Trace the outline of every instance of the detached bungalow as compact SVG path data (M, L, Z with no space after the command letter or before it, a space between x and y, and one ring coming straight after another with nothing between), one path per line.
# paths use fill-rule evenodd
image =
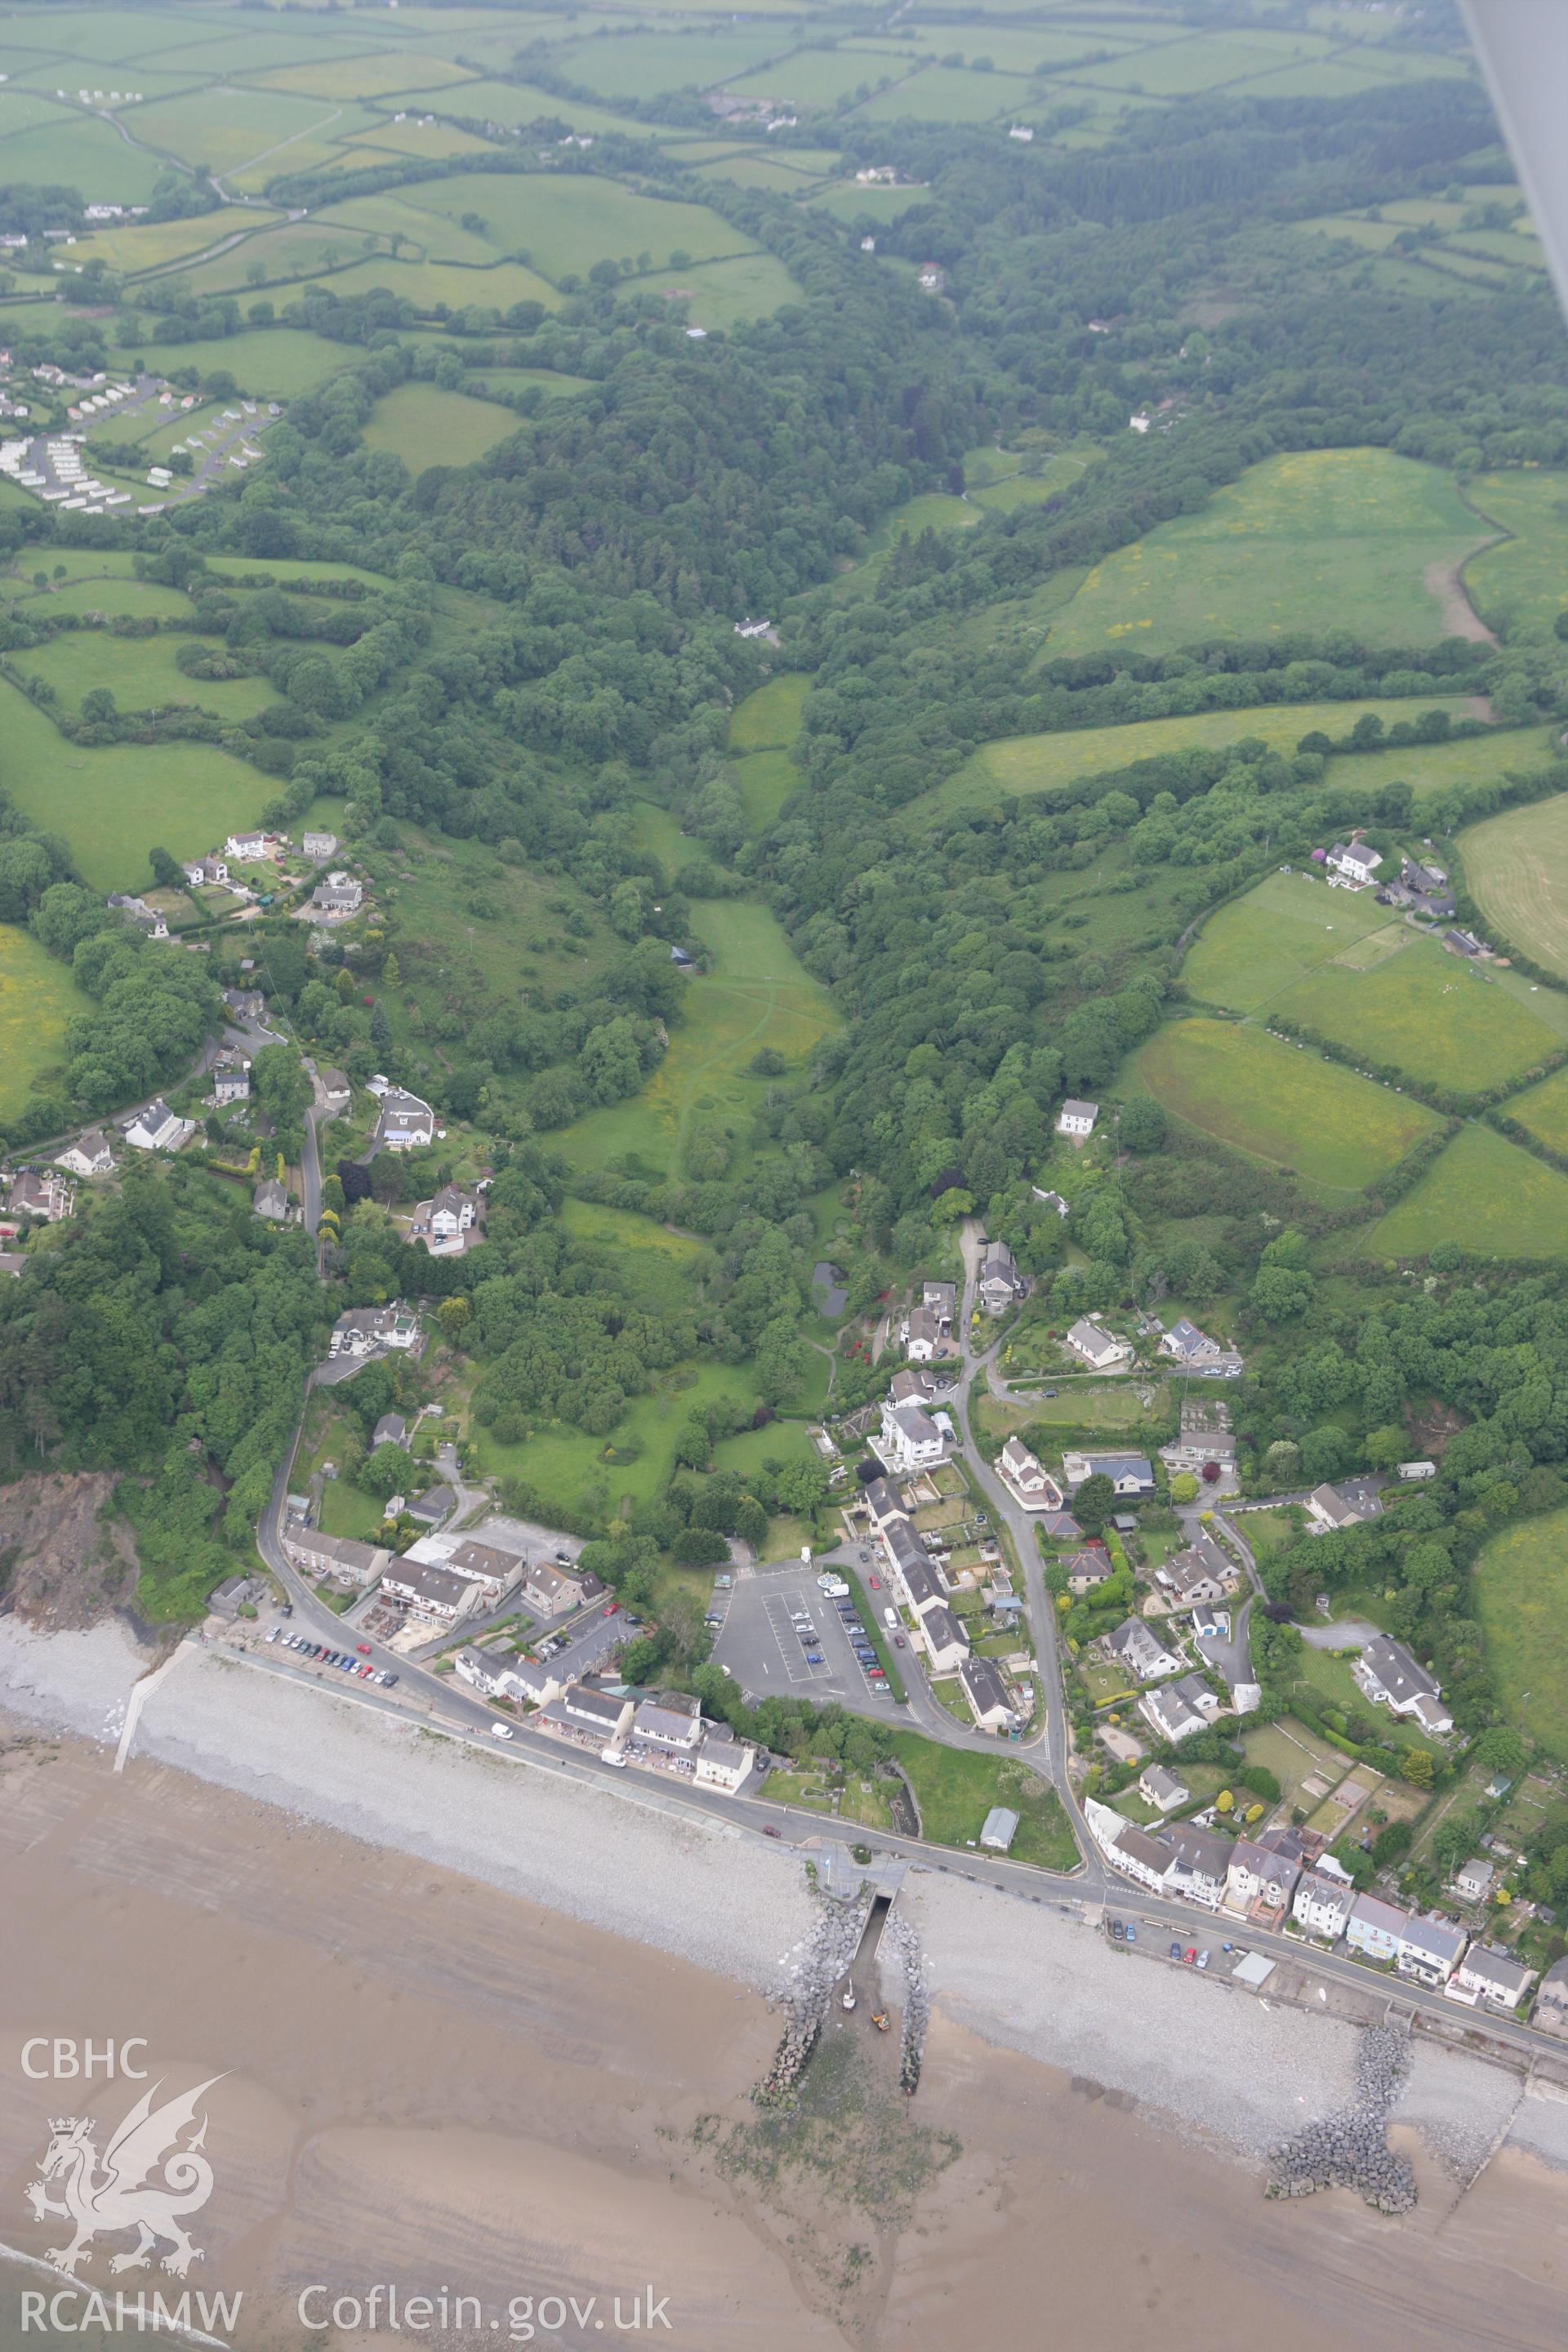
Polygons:
M1079 1320L1070 1327L1065 1337L1065 1344L1094 1370L1104 1370L1132 1359L1133 1349L1130 1343L1103 1330L1089 1320Z
M1138 1681L1145 1683L1179 1675L1183 1669L1180 1659L1164 1646L1148 1622L1141 1618L1129 1618L1107 1637L1107 1649Z
M1451 1714L1442 1703L1439 1685L1404 1644L1387 1637L1381 1637L1367 1645L1352 1666L1352 1673L1363 1692L1373 1704L1386 1705L1394 1715L1415 1720L1432 1736L1442 1737L1454 1728Z

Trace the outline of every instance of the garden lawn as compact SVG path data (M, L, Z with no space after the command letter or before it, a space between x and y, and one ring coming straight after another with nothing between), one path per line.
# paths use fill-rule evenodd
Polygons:
M156 844L177 856L201 855L239 825L254 824L277 791L277 782L212 745L185 741L88 748L67 743L47 718L14 688L0 700L5 746L4 774L6 792L25 815L66 838L87 882L99 890L134 890L152 881L147 852Z
M1315 1051L1299 1051L1254 1026L1197 1019L1170 1024L1154 1034L1139 1055L1138 1069L1152 1094L1176 1118L1252 1158L1294 1171L1311 1185L1348 1193L1374 1183L1437 1123L1435 1113L1321 1057Z
M1182 967L1183 980L1192 998L1241 1012L1256 1012L1363 939L1387 925L1388 910L1377 905L1373 893L1334 890L1312 874L1271 874L1246 895L1219 908L1198 932Z
M1568 1762L1568 1510L1561 1510L1501 1530L1489 1540L1477 1561L1474 1575L1477 1607L1506 1721L1520 1726L1561 1762Z
M29 1104L34 1081L47 1072L62 1068L65 1061L65 1031L70 1019L94 1010L91 1002L77 985L68 964L49 956L24 927L0 923L0 1129Z
M1568 979L1568 793L1548 801L1510 810L1464 832L1459 844L1466 881L1476 902L1506 938L1541 965Z
M1072 1870L1079 1859L1076 1843L1055 1790L1024 1763L1002 1750L994 1757L984 1752L941 1747L914 1732L899 1732L894 1738L894 1753L915 1791L926 1840L960 1848L977 1842L988 1811L998 1806L1019 1812L1020 1822L1010 1858L1057 1871Z
M820 1457L811 1441L805 1422L778 1419L759 1429L747 1430L718 1441L714 1450L714 1466L721 1470L732 1471L743 1478L754 1476L770 1460L788 1464L818 1462Z
M1375 1064L1390 1065L1433 1087L1476 1093L1517 1079L1558 1049L1560 1035L1531 1006L1473 963L1448 953L1433 940L1419 939L1369 971L1327 962L1275 1002L1274 1011L1298 1024L1314 1029Z
M1289 1717L1276 1724L1247 1732L1243 1742L1247 1764L1261 1766L1273 1772L1280 1783L1283 1801L1289 1806L1314 1801L1301 1794L1306 1780L1320 1776L1333 1785L1342 1779L1351 1760L1294 1720ZM1364 1707L1357 1691L1355 1700Z
M626 1101L596 1110L561 1133L558 1145L578 1166L598 1166L627 1151L662 1171L676 1169L694 1118L742 1119L760 1104L770 1081L750 1075L746 1066L761 1048L771 1047L796 1069L837 1021L826 993L797 961L778 921L770 912L748 901L708 901L693 907L691 926L713 956L713 970L687 982L684 1017L671 1027L669 1050L639 1093Z
M1416 709L1445 709L1452 719L1474 715L1468 698L1436 696L1417 706L1405 700L1300 704L1201 713L1049 734L1005 738L982 746L956 772L910 805L928 815L957 808L994 806L1002 797L1048 792L1083 777L1105 774L1142 760L1195 748L1215 750L1253 738L1280 751L1294 751L1308 733L1321 731L1336 740L1349 734L1361 716L1371 712L1388 725L1411 718ZM847 578L862 578L869 566Z
M1376 1255L1393 1257L1422 1257L1440 1243L1451 1241L1478 1255L1511 1258L1557 1258L1568 1254L1568 1180L1485 1125L1466 1125L1426 1176L1373 1227L1366 1244Z
M1086 656L1121 646L1155 656L1215 638L1253 640L1290 633L1322 635L1341 627L1371 645L1419 645L1448 635L1440 584L1489 533L1465 506L1447 471L1379 448L1299 451L1270 457L1216 491L1199 511L1164 524L1093 567L1073 603L1051 629L1047 657Z
M324 1479L321 1486L321 1525L322 1531L332 1536L370 1542L381 1526L385 1513L381 1504L346 1478Z
M500 441L522 428L521 420L510 411L489 402L429 383L409 383L395 387L379 400L362 435L367 448L393 452L416 475L435 462L447 467L471 464Z
M690 1412L721 1398L732 1399L752 1412L756 1399L745 1369L705 1363L684 1373L666 1375L659 1388L636 1399L607 1438L593 1435L563 1423L545 1427L515 1445L503 1445L487 1430L475 1425L483 1474L521 1478L535 1490L544 1510L581 1512L599 1520L650 1506L666 1484L673 1467L678 1433Z

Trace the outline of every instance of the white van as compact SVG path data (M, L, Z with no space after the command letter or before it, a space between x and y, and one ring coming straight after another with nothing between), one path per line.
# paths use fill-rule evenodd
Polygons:
M884 1622L889 1631L897 1631L900 1622L897 1610L890 1606L887 1606L882 1612Z

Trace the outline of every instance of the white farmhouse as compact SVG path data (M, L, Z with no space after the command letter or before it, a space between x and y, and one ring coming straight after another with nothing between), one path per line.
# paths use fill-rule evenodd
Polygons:
M1057 1132L1085 1139L1091 1135L1099 1117L1100 1107L1096 1104L1074 1098L1066 1098L1056 1121Z

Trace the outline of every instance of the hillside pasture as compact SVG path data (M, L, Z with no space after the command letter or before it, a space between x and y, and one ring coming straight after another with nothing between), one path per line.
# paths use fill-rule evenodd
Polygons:
M617 1288L650 1310L676 1313L693 1305L693 1273L707 1246L687 1234L674 1233L652 1219L570 1197L563 1203L562 1223L578 1241L601 1247L615 1268Z
M1300 1025L1310 1027L1373 1063L1391 1065L1434 1087L1474 1093L1517 1079L1556 1050L1562 1041L1555 1028L1488 972L1428 939L1413 938L1411 944L1368 970L1356 970L1339 961L1326 962L1277 1000L1272 1009Z
M24 814L66 839L86 881L97 890L136 890L152 882L147 852L157 844L177 856L203 854L237 825L254 824L277 792L277 782L212 745L189 742L82 747L66 742L48 719L15 688L0 692L0 716L5 745L5 788Z
M701 90L744 74L784 46L776 31L742 29L722 22L668 32L607 30L594 37L566 44L552 52L552 67L571 81L602 99L641 98L691 89Z
M1536 1087L1510 1099L1507 1106L1508 1114L1549 1149L1568 1158L1568 1070L1560 1070Z
M1502 780L1512 773L1536 773L1557 756L1556 730L1548 727L1497 728L1444 743L1408 746L1331 757L1325 774L1325 785L1373 796L1390 782L1407 782L1417 800L1451 787Z
M745 1369L708 1363L665 1373L656 1390L637 1398L607 1437L594 1436L561 1422L542 1426L516 1445L500 1444L488 1429L474 1427L483 1475L521 1477L537 1491L547 1511L581 1511L603 1518L650 1506L670 1477L679 1430L690 1413L722 1399L737 1402L752 1411L755 1393Z
M1193 940L1181 973L1191 996L1242 1013L1256 1012L1318 968L1386 925L1387 910L1378 906L1373 893L1337 892L1312 873L1271 874L1244 896L1217 908Z
M149 205L159 175L167 167L162 156L129 145L110 123L73 111L68 115L56 109L57 120L16 132L0 146L5 181L11 184L66 184L92 190L95 201Z
M309 62L268 68L252 78L255 86L319 99L364 100L405 91L416 83L437 89L477 79L468 68L420 50L405 49L313 59Z
M1568 1762L1568 1511L1560 1510L1499 1531L1485 1545L1473 1570L1476 1604L1505 1718L1540 1743L1561 1762Z
M1510 810L1464 832L1459 844L1466 880L1476 903L1504 936L1541 965L1568 980L1568 793L1549 800Z
M71 1018L92 1012L92 1003L74 982L68 965L48 955L24 926L0 923L0 1127L27 1107L34 1081L63 1062L65 1032Z
M149 341L137 345L150 370L161 373L189 369L204 376L218 369L228 371L243 393L252 397L284 400L299 396L364 360L363 352L300 329L273 326L249 329L231 337L168 344Z
M389 117L372 129L356 132L345 142L348 147L373 151L362 159L368 165L384 152L421 160L444 161L458 156L479 159L495 149L481 136L450 123L409 118L401 123Z
M1077 597L1050 632L1046 658L1082 656L1121 646L1157 656L1215 638L1247 640L1344 629L1371 646L1434 643L1450 633L1440 584L1489 532L1461 501L1447 472L1380 448L1295 452L1268 458L1217 490L1200 510L1165 524L1093 566Z
M531 265L554 281L570 273L584 277L599 259L632 260L646 249L655 269L668 268L673 253L683 252L692 264L752 249L753 241L702 205L653 197L610 179L583 175L509 175L464 173L412 187L403 193L411 210L456 221L470 212L484 221L482 235L498 254L528 253Z
M1472 558L1466 570L1466 585L1481 616L1493 627L1504 631L1521 622L1552 623L1568 606L1568 475L1560 470L1511 470L1474 476L1466 482L1466 496L1473 506L1509 537Z
M760 1049L769 1046L796 1067L837 1022L826 992L802 967L774 916L752 902L710 900L693 907L691 926L712 955L712 970L686 982L683 1018L671 1025L669 1048L637 1096L592 1113L560 1133L559 1146L576 1166L599 1166L627 1152L661 1170L674 1171L696 1118L732 1121L747 1118L762 1100L769 1081L752 1076L746 1066Z
M1011 118L1040 108L1040 92L1023 77L1003 73L973 72L935 65L913 74L856 109L856 121L889 123L904 120L957 124L977 124L994 121L1005 114Z
M10 657L23 678L41 680L55 690L62 710L79 710L83 695L96 688L108 688L122 710L142 710L179 703L200 707L236 725L278 699L276 690L263 675L221 681L195 680L176 668L175 652L187 639L172 635L141 638L118 636L105 629L89 629L60 635L42 646L19 650ZM86 583L77 593L92 595L94 583Z
M639 291L661 294L672 300L686 297L689 323L710 330L728 330L746 320L766 318L786 304L802 300L802 291L784 263L771 253L747 251L699 265L645 275L635 281Z
M872 232L892 224L909 210L930 200L930 190L922 186L895 187L862 187L848 180L836 179L807 200L814 207L824 211L847 226L859 226L863 222Z
M775 749L743 755L731 763L730 778L739 794L748 833L754 836L770 828L786 802L805 786L805 778L785 751Z
M1306 734L1321 730L1335 740L1350 733L1362 714L1373 713L1387 726L1410 718L1414 705L1385 698L1363 702L1310 703L1209 712L1058 733L1005 738L982 746L962 768L911 805L923 813L994 804L1000 797L1047 793L1083 777L1110 772L1142 760L1195 748L1217 750L1250 738L1278 751L1293 751ZM1436 697L1420 708L1446 709L1452 719L1471 714L1468 698Z
M1483 1124L1467 1124L1420 1182L1372 1227L1366 1247L1382 1257L1419 1257L1448 1240L1478 1255L1510 1258L1555 1259L1568 1255L1568 1179Z
M416 260L381 254L333 273L330 289L342 299L380 289L407 299L421 312L431 313L442 305L454 311L478 306L505 311L520 302L535 301L547 310L558 309L561 298L552 286L531 268L503 260L486 268ZM342 346L339 365L353 364L353 346Z
M157 100L136 112L136 136L178 160L226 173L239 172L264 155L278 155L273 170L288 169L288 146L310 135L369 126L369 118L356 110L354 121L342 121L343 110L324 100L254 89L218 85L185 95Z
M500 441L521 428L521 421L510 410L462 392L445 390L430 383L406 383L381 397L362 434L367 448L392 451L416 475L432 463L460 467L474 462Z
M1138 1073L1152 1095L1174 1118L1250 1158L1295 1171L1308 1185L1344 1196L1376 1183L1437 1121L1424 1107L1252 1026L1210 1020L1183 1020L1159 1029L1138 1055Z
M790 747L799 731L802 709L812 682L805 673L784 672L769 679L736 706L730 719L728 744L731 753L743 753Z

